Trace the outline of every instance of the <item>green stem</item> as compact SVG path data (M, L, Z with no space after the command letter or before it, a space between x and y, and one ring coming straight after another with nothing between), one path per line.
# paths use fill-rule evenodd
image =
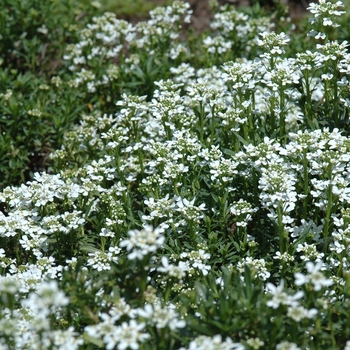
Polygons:
M243 132L244 140L248 142L249 142L248 129L247 123L244 123L242 127L243 128Z
M166 289L164 297L164 306L165 306L169 299L172 289L173 282L172 284L168 278L167 282Z
M221 214L222 220L222 225L224 229L226 225L226 219L227 205L228 191L225 191L225 192L221 198L220 199Z
M285 121L285 111L284 94L284 90L282 86L280 86L280 125L280 138L285 141L286 128ZM283 143L285 143L284 141Z
M58 234L56 230L55 232L55 235L57 247L58 254L59 256L59 261L61 261L62 257L61 247L59 241L60 243L60 239Z
M138 152L138 158L140 166L140 168L141 176L144 177L144 169L143 154L141 149L139 147Z
M250 105L247 112L248 116L248 127L249 131L250 139L255 146L255 133L253 121L252 110L251 106Z
M123 201L125 205L124 206L125 211L130 219L134 219L134 213L132 209L133 208L132 203L132 201L129 195L127 195L124 191L123 194Z
M327 204L325 221L323 233L324 234L324 238L327 238L329 234L330 219L332 210L333 200L332 202L333 197L332 190L332 186L331 183L328 187L327 191L328 193L328 200Z
M211 143L212 145L214 140L215 134L215 123L216 125L215 120L215 106L213 106L211 110L212 114L211 132Z
M191 242L191 243L195 243L195 232L194 228L195 226L193 221L191 219L188 223L189 230L189 234Z
M106 238L105 237L101 237L101 251L104 252L104 250L106 242Z
M330 334L331 338L332 346L335 347L336 345L335 335L333 323L332 318L332 312L330 306L328 309L328 317L327 319L329 323Z
M328 168L328 178L330 182L327 191L327 204L325 220L324 228L323 232L325 240L326 239L328 238L330 225L330 221L332 210L333 202L332 183L331 184L332 178L332 168L331 164ZM324 249L326 250L328 246L328 242L325 242L325 246Z
M204 107L202 102L200 102L199 105L199 127L200 141L203 142L204 140Z
M324 87L325 95L324 93L325 100L326 112L328 115L330 111L329 110L330 103L329 90L329 81L327 80L325 80Z
M21 265L22 262L21 259L19 251L19 243L18 245L19 241L18 240L16 245L15 243L15 249L16 261L18 266Z
M74 255L74 246L76 242L76 238L77 238L73 232L71 230L69 234L70 246L70 252L73 257ZM79 228L81 229L79 231L83 230L83 228Z
M282 254L286 252L287 248L287 240L285 234L285 230L284 225L282 221L283 217L283 213L281 205L280 204L277 208L278 220L278 229L280 248L280 253Z
M314 112L312 108L311 95L309 78L309 74L308 70L304 70L305 88L306 100L305 102L304 113L306 117L307 121L307 124L311 127L312 127L314 119Z
M172 135L171 130L169 126L170 125L167 125L168 120L169 122L169 117L167 112L162 119L162 123L165 131L166 131L167 139L170 140L172 139Z
M120 154L120 150L119 145L117 148L116 146L115 153L116 167L118 175L119 175L120 181L122 186L124 186L124 176L122 171L120 170L121 166Z
M182 245L180 240L179 237L178 232L175 226L173 221L171 221L170 224L175 236L175 239L177 243L179 250L179 252L182 248Z
M178 196L180 195L179 192L177 185L178 181L178 178L177 178L173 181L174 193Z
M251 171L252 176L253 188L253 193L254 203L255 207L259 207L259 193L258 188L259 178L255 169L253 167ZM248 185L248 183L246 189L247 191ZM248 192L244 192L246 193Z
M308 214L308 205L309 191L308 166L308 161L306 155L306 149L304 149L303 152L303 178L304 184L303 182L304 190L304 194L305 196L303 200L303 217L306 221Z
M338 77L336 73L337 71L337 63L334 70L333 84L334 86L334 92L333 101L335 101L335 103L333 103L334 109L334 116L335 126L338 127L339 127L339 103L337 102L338 100L338 87L337 83Z
M252 177L253 191L254 205L255 207L259 207L259 193L258 186L259 178L255 169L253 168L251 171ZM257 233L257 241L261 244L265 245L266 241L267 240L263 240L263 230L258 229L256 235ZM255 218L256 222L260 222L260 220L261 214L259 209L255 215ZM245 181L245 193L247 193L248 189L248 185Z
M271 115L270 122L271 132L274 132L275 128L275 123L276 125L275 118L276 120L275 115L275 110L274 112L275 105L274 98L273 96L270 100L270 111Z
M141 276L140 287L139 285L141 299L143 302L144 298L144 292L146 291L147 283L148 270L146 269L148 266L150 257L147 254L140 263L141 267L140 265Z

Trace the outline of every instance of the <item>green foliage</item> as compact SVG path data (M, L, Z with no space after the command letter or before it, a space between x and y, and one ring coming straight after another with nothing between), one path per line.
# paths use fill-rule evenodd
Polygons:
M1 118L0 123L0 168L3 175L0 180L0 187L25 181L31 178L34 171L42 171L47 169L46 161L50 151L62 143L62 136L84 107L80 93L72 94L58 82L56 75L62 75L61 66L63 52L65 47L75 36L74 32L88 20L88 7L74 1L8 0L1 1L0 26L0 94L1 98L0 109Z
M15 68L22 71L29 71L44 74L55 72L62 56L64 45L68 43L74 35L74 29L86 23L88 7L82 5L81 3L69 0L52 0L48 1L38 0L2 0L1 5L2 10L0 17L0 46L1 58L5 66L9 68Z
M0 68L0 193L0 346L5 348L186 350L210 348L230 350L257 349L348 349L350 345L350 239L350 202L349 76L350 58L347 44L341 41L349 35L345 26L348 16L330 7L307 23L303 21L296 28L285 16L283 1L277 1L273 14L266 11L258 2L250 8L220 7L213 2L212 30L200 34L189 31L189 5L178 0L165 7L152 9L148 18L133 24L106 9L127 16L134 11L132 2L16 1L7 0L0 16L3 34L0 39L3 56ZM142 2L141 12L154 2Z

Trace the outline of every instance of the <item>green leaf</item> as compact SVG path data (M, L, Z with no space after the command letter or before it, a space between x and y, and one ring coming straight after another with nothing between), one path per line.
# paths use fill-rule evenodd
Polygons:
M237 138L243 145L248 146L250 143L247 141L236 132L233 132L233 133Z
M235 156L236 154L236 152L230 149L227 149L226 148L222 149L222 151L223 153L231 156Z
M90 253L98 252L100 250L98 249L94 246L89 244L85 244L80 246L80 250L83 251Z
M95 345L102 348L103 346L104 348L104 342L102 340L95 338L91 336L86 333L85 334L84 332L83 337L85 341Z

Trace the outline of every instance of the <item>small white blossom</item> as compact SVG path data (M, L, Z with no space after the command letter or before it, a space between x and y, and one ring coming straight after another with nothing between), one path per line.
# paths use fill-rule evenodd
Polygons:
M125 247L127 251L132 251L127 257L131 260L137 259L142 260L144 256L154 252L163 245L165 238L161 233L161 231L159 228L153 229L152 226L147 225L141 230L132 230L128 232L129 238L124 240L120 242L119 247Z

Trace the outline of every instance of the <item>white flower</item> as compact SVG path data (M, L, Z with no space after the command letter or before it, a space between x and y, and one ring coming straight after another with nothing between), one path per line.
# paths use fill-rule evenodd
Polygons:
M301 350L295 343L287 342L289 341L285 341L283 342L282 342L277 345L276 346L276 350Z
M295 273L295 284L299 286L308 283L310 283L314 285L314 291L318 291L325 287L329 286L333 284L333 281L330 279L325 278L325 277L321 271L320 271L324 263L320 262L316 264L307 261L306 266L308 273L307 275L303 275L302 273Z
M142 260L144 256L150 253L154 253L157 249L163 245L165 238L160 232L162 231L158 228L154 229L152 226L146 225L141 231L137 230L131 230L128 234L130 239L126 239L120 242L119 247L125 247L127 251L133 250L128 256L129 260L137 259Z
M118 262L118 255L120 252L120 248L116 247L110 247L108 251L108 252L97 251L92 253L88 253L89 257L88 261L87 262L87 266L91 266L98 271L106 270L110 270L111 269L111 265L110 264L112 261L116 263Z
M180 258L185 258L189 259L184 264L183 268L187 268L187 272L189 270L189 266L196 268L201 271L206 276L211 269L211 265L206 265L205 263L210 257L210 253L206 253L203 249L199 249L198 251L193 251L189 253L187 252L183 252L180 254Z
M37 286L37 292L31 292L26 299L22 299L21 303L23 307L31 311L37 318L42 320L47 318L52 311L60 308L69 304L69 299L65 296L64 292L59 290L57 282L54 280L42 283ZM48 328L50 323L46 322L47 324L41 326Z
M51 338L54 345L57 346L57 349L64 350L75 350L79 348L80 346L84 344L84 340L81 338L77 338L78 334L79 333L75 332L73 327L70 327L66 330L61 330L49 331L48 338Z
M316 264L315 264L311 262L307 262L306 265L307 270L309 274L308 276L309 276L310 281L314 286L315 291L319 291L323 287L331 286L333 284L333 280L327 279L325 277L320 271L323 265L322 261Z
M345 346L344 349L345 350L350 350L350 341L347 341Z
M281 280L281 281L280 285L276 287L271 283L267 283L266 287L270 291L272 295L272 299L267 302L266 305L275 309L276 309L281 305L279 304L286 305L294 306L298 305L298 304L297 300L303 297L304 293L301 291L297 292L294 296L290 296L285 292L283 291L284 285L284 280Z
M303 274L298 272L299 273L295 273L295 285L300 286L309 282L309 280L308 276L307 276Z
M188 349L184 348L180 348L179 350L244 350L245 348L243 344L239 343L233 343L231 339L227 337L226 340L222 340L222 336L220 335L216 335L212 337L205 336L201 335L190 342Z
M314 318L317 314L318 313L317 309L313 309L315 308L308 310L306 309L302 306L290 306L292 307L288 307L287 316L293 319L294 321L299 322L304 318L308 318L310 319Z
M249 267L253 274L254 278L260 278L263 280L265 280L271 276L270 272L268 271L266 267L266 263L264 259L252 259L252 258L248 256L249 257L243 258L239 263L238 261L237 267L240 272L243 273L245 269L245 265Z
M15 276L9 276L3 277L5 276L0 276L0 294L2 293L6 293L13 294L17 293L20 286L20 282L18 280Z
M151 321L153 325L157 328L163 328L168 327L172 330L176 330L178 328L184 328L186 325L186 321L178 319L178 313L175 312L172 306L168 306L164 308L159 304L155 303L157 304L152 305L150 304L146 304L143 309L137 309L137 313L142 317L147 319Z
M43 34L46 35L48 34L48 29L45 25L44 23L42 26L37 29L38 32Z
M159 270L157 271L166 273L171 277L181 280L186 275L185 273L187 270L187 265L182 262L180 262L178 266L170 264L169 263L168 258L163 256L161 260L162 260L162 263L163 267L160 267L156 269Z
M338 8L340 7L344 7L343 3L340 0L335 3L329 2L325 0L319 0L319 3L310 3L307 9L315 16L309 20L313 24L317 22L321 21L323 26L329 26L338 27L339 25L335 21L337 17L345 13L345 11L339 11Z
M248 338L250 339L246 339L248 340L246 341L249 346L254 349L258 349L264 345L264 341L263 341L258 338Z
M119 342L117 348L119 350L125 350L129 348L135 350L139 349L139 342L143 342L151 336L146 333L141 333L145 326L145 323L138 323L134 320L130 320L130 323L124 322L116 330L116 334Z

